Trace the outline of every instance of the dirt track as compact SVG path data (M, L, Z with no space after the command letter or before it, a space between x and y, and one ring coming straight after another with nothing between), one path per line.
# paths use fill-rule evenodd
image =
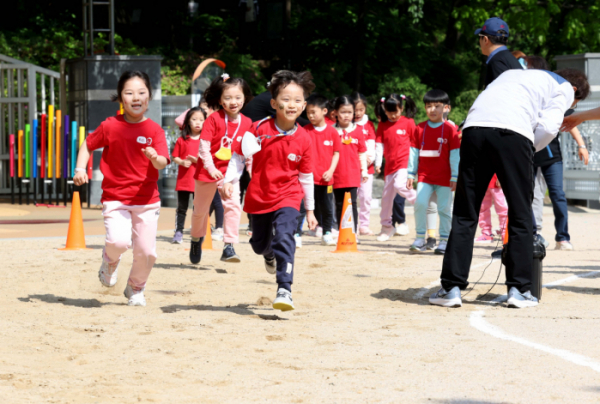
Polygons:
M585 276L545 289L540 307L518 311L473 300L488 290L498 274L499 263L494 261L475 290L468 295L463 309L444 309L427 305L426 299L440 273L441 256L410 256L406 250L415 233L381 244L372 237L363 238L362 254L337 255L307 236L297 258L293 294L297 310L284 314L269 307L275 291L274 279L264 270L262 259L252 253L245 234L237 250L243 264L222 264L219 251L206 252L199 268L188 264L186 246L169 245L171 231L161 231L158 248L159 259L147 286L145 308L128 308L122 295L132 254L124 254L119 282L114 289L103 288L97 279L103 237L89 237L89 252L57 252L64 239L3 240L0 307L0 402L7 403L182 403L263 402L320 403L375 402L494 403L600 402L600 271L599 236L600 212L570 211L570 229L576 252L549 251L545 262L545 284L579 274ZM478 280L494 247L476 247L471 280ZM546 207L544 236L553 239L551 211ZM500 284L485 299L490 300L506 291ZM371 229L379 230L374 211ZM413 216L408 216L410 227L414 229Z

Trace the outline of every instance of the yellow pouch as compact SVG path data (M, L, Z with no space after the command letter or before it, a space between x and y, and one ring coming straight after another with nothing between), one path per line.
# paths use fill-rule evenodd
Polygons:
M346 145L347 145L351 144L353 139L350 137L346 139L341 140L343 141L341 142Z
M327 187L327 193L329 194L333 192L333 188L331 185Z
M221 147L215 154L215 157L223 161L227 161L231 159L232 155L231 149L225 147Z

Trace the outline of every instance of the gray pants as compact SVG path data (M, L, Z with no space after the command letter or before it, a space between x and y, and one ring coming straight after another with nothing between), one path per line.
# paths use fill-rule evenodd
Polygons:
M532 207L533 212L536 223L538 233L542 231L544 198L546 193L547 187L544 177L541 172L541 168L537 168L537 171L535 179L534 197Z

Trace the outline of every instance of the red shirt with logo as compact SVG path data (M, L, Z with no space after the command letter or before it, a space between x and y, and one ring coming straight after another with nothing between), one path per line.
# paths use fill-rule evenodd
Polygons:
M446 186L450 186L451 171L450 162L450 151L456 149L460 149L460 141L455 126L447 122L445 122L437 128L432 128L426 121L419 124L411 145L411 146L420 150L418 169L418 182L422 182L433 185Z
M334 189L342 188L359 187L361 183L361 169L358 154L366 152L366 145L361 127L355 125L351 132L340 129L336 124L335 128L338 133L341 142L339 162L334 174ZM344 144L344 139L351 140L351 144Z
M200 138L194 140L190 137L185 138L181 137L177 139L177 140L172 153L173 158L178 157L184 160L190 155L198 158ZM195 174L197 163L192 163L189 167L179 166L176 187L176 191L185 191L194 192L195 188L194 174ZM202 164L201 159L198 163Z
M211 154L215 167L224 175L230 160L221 160L214 156L221 149L222 139L226 136L232 140L231 146L232 154L241 144L242 138L245 132L251 129L252 125L252 121L247 117L240 113L238 123L232 123L229 119L226 126L225 122L226 116L225 112L223 109L211 114L206 120L203 126L200 139L211 142ZM217 180L212 178L200 160L196 167L194 179L205 182L216 182Z
M357 127L358 126L362 129L366 145L371 139L375 144L376 138L376 133L375 128L373 124L370 120L367 120L365 124L363 125L357 123ZM374 174L375 170L374 162L374 158L373 157L373 161L368 167L368 174Z
M271 139L263 138L260 151L252 156L252 177L245 198L244 211L251 214L262 214L272 212L285 207L290 207L299 210L304 194L302 187L299 181L299 173L313 173L313 164L311 148L311 138L304 128L298 126L293 135L289 136L274 137L280 133L275 126L274 118L263 122L256 130L256 123L252 131L256 136L269 135ZM236 152L241 153L241 147Z
M304 127L305 131L310 135L312 146L312 159L314 163L314 168L313 172L315 185L327 186L333 184L333 177L331 181L327 182L322 179L322 175L331 167L331 163L334 153L340 151L341 145L340 137L337 131L332 126L328 125L321 131L317 129L311 124Z
M411 141L415 136L417 129L413 119L402 116L395 122L386 121L379 124L377 131L376 143L382 143L384 148L385 167L384 174L386 176L394 173L401 169L407 169L410 153Z
M160 174L141 150L147 147L153 147L159 156L163 156L170 162L169 154L164 131L161 127L150 119L134 124L126 122L123 116L110 117L101 123L99 127L85 139L89 152L103 147L100 169L104 176L102 183L102 195L101 202L118 201L126 205L147 205L161 201L157 183Z

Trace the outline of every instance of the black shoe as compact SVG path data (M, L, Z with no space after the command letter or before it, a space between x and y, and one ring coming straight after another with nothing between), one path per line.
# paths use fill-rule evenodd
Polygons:
M202 251L202 245L204 238L203 236L199 241L191 241L191 245L189 257L190 257L190 262L193 264L197 264L201 261Z
M491 257L494 259L498 259L502 258L503 249L499 249L491 253Z
M427 250L434 250L436 247L437 240L435 238L429 237L428 237L426 241L426 242L425 246Z
M232 244L228 243L229 244L225 244L221 258L221 261L236 263L238 263L241 261L239 256L236 254Z

